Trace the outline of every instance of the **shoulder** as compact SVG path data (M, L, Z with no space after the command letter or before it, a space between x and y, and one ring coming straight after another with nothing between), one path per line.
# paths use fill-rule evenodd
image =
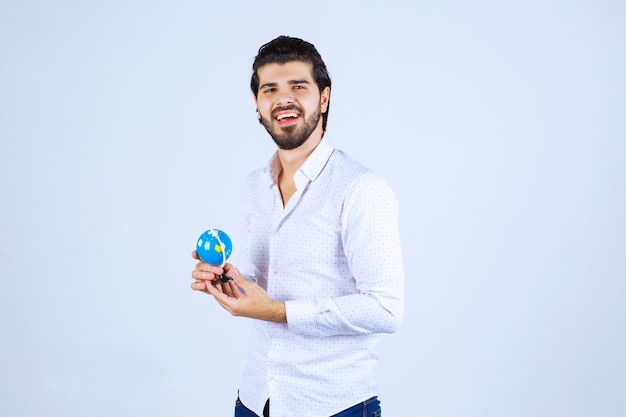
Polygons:
M277 176L280 171L280 164L277 153L274 153L265 166L258 167L250 172L247 177L246 184L248 188L252 187L254 188L266 186L270 187L273 182L275 182Z
M396 211L398 207L398 202L395 193L389 184L379 175L371 171L368 171L354 178L346 188L344 199L344 209L348 212L355 210L363 210L367 211L372 210Z
M249 173L243 187L241 201L246 209L256 206L262 202L266 201L272 186L272 182L268 167L260 167Z
M343 178L346 194L346 198L351 198L366 195L370 198L376 198L382 196L395 198L394 192L385 179L380 175L370 169L341 150L336 149L332 156L331 161L334 172Z
M370 169L341 150L335 149L332 154L330 158L329 162L331 166L345 175L353 178L366 173L371 172Z
M261 186L265 184L268 186L272 183L271 171L269 167L265 166L266 167L260 167L255 169L249 173L246 180L246 184L247 188L256 188Z

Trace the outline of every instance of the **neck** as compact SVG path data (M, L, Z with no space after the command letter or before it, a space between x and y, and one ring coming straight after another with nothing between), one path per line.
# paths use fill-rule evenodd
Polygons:
M278 149L278 156L282 166L282 171L281 176L283 177L292 178L295 173L302 165L319 144L321 141L324 133L320 125L302 145L297 148L289 150Z

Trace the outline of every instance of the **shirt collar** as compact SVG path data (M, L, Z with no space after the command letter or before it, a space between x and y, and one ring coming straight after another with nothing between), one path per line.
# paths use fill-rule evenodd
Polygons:
M302 165L298 171L298 173L302 173L309 181L313 181L318 177L334 151L334 146L326 139L322 138L320 142ZM282 166L278 157L278 153L276 152L269 161L267 173L275 184L278 180L278 176L282 170Z
M322 138L322 140L303 164L300 168L300 170L310 181L314 181L319 175L328 161L335 148L329 143L329 141Z

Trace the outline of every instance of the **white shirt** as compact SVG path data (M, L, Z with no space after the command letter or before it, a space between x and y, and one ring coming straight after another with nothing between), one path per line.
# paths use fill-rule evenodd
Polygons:
M272 298L286 303L287 324L255 321L248 359L240 385L239 396L243 403L260 416L266 401L270 397L270 416L275 417L328 417L377 394L373 370L377 362L375 348L379 333L392 333L399 327L403 312L403 267L397 220L397 201L392 190L382 179L323 139L295 175L296 191L284 208L277 183L281 167L276 153L267 167L254 171L249 177L244 196L244 209L249 265L240 266L241 272L264 288Z

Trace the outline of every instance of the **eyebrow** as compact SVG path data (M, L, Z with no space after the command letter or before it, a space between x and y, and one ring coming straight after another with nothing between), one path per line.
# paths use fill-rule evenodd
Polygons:
M290 85L305 84L309 84L311 83L307 80L289 80L287 83ZM259 91L260 90L264 88L275 87L279 84L275 82L267 82L269 83L265 83L259 87Z

